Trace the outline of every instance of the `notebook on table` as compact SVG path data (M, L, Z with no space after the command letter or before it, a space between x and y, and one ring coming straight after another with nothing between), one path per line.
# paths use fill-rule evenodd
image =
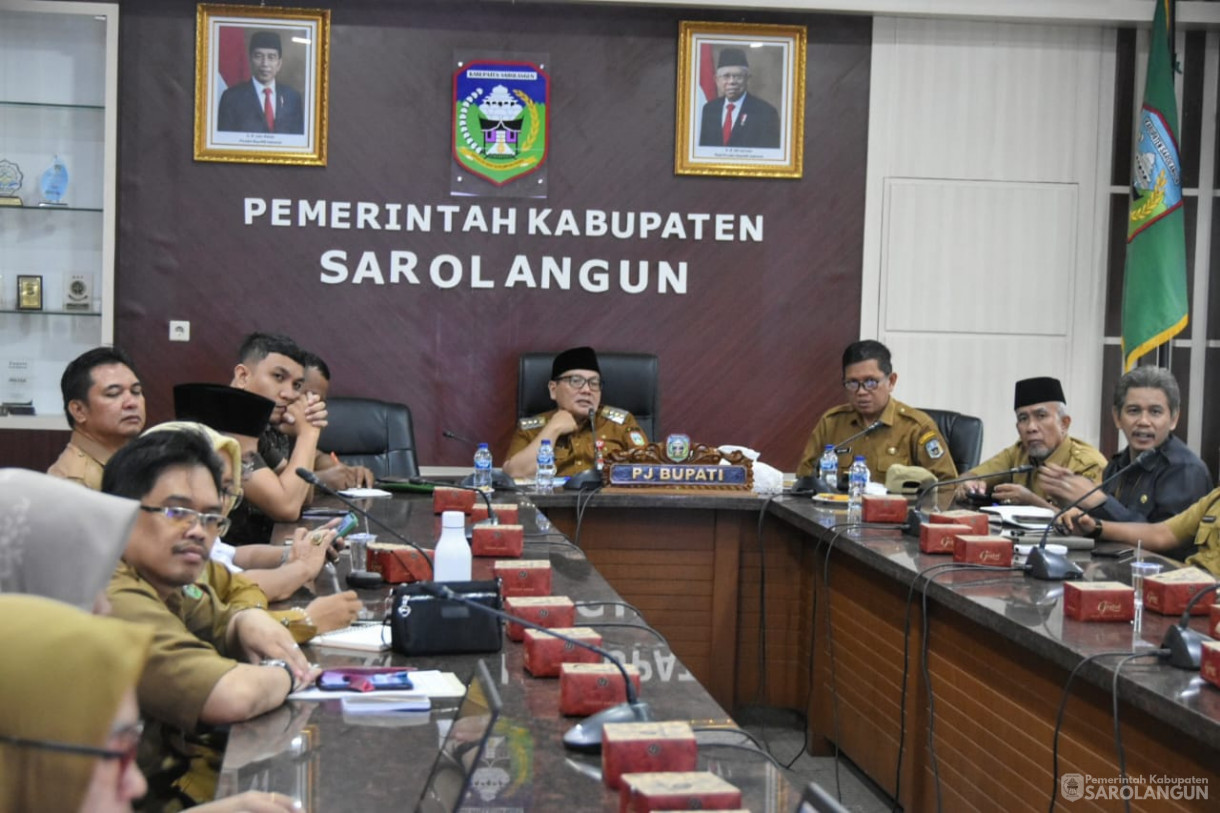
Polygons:
M373 652L385 651L391 648L391 631L388 624L361 624L317 635L307 643L311 646L319 646Z
M462 803L502 709L501 699L484 661L479 660L475 671L468 682L466 692L455 716L442 742L420 799L415 809L417 813L456 813Z

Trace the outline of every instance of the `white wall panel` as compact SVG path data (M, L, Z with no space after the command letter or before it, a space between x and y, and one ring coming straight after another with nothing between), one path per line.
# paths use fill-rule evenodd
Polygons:
M1076 238L1077 186L1073 184L1043 184L902 179L887 179L882 268L881 324L886 335L899 330L966 333L1068 335L1072 297L1071 277L1064 271L1073 267Z

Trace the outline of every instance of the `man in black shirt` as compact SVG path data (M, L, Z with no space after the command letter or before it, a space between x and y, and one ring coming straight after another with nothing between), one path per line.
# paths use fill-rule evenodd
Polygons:
M1134 467L1082 502L1080 507L1094 519L1100 521L1157 523L1183 511L1210 491L1213 483L1206 466L1173 432L1180 416L1180 389L1172 374L1159 367L1141 366L1120 377L1116 386L1112 412L1116 426L1126 437L1127 447L1113 456L1103 474L1103 479L1111 477L1145 451L1156 450L1151 459ZM1095 485L1056 466L1048 466L1041 475L1044 488L1064 505L1083 496ZM1193 542L1179 550L1167 551L1167 555L1181 559L1193 552Z

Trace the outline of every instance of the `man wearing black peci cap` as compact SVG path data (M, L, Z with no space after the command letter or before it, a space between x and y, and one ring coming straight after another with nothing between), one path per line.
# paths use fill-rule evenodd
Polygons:
M966 473L980 475L997 473L1007 469L1032 464L1039 466L1051 464L1065 468L1096 483L1100 482L1107 460L1095 447L1067 434L1071 421L1062 387L1057 379L1048 376L1019 380L1015 386L1014 405L1019 441ZM1013 482L1002 482L995 486L993 494L996 500L1009 503L1055 508L1039 479L1039 470L1014 476ZM957 494L960 499L971 493L985 494L990 484L983 480L971 480L958 487Z
M745 51L738 48L724 48L720 52L717 64L716 81L719 96L705 104L702 110L699 145L705 147L725 146L749 148L780 148L780 121L777 109L757 96L748 93L750 70Z
M301 136L304 132L304 120L302 100L299 92L275 79L282 68L282 45L279 33L267 31L257 31L251 36L248 48L251 79L228 88L222 94L218 109L216 131L289 134Z
M538 416L520 419L503 467L508 476L527 479L535 474L537 454L543 439L549 439L554 447L557 475L570 476L593 467L595 457L595 446L589 426L589 411L596 411L595 429L598 439L604 441L604 454L626 449L647 446L648 439L632 414L625 410L610 406L601 406L602 381L596 353L590 346L563 350L553 361L551 379L548 384L550 395L557 405L556 409Z

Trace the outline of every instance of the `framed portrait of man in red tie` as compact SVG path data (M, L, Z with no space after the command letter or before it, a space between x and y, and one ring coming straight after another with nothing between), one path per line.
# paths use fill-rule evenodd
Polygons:
M806 29L802 26L685 22L680 23L678 70L675 172L681 174L800 178L803 171L804 85L806 54Z
M329 11L201 4L197 9L196 60L195 159L202 161L326 165Z

